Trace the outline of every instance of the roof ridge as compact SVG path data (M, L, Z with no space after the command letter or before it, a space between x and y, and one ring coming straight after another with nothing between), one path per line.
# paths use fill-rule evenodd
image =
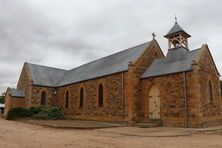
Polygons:
M123 52L125 52L131 49L142 45L147 44L153 41L148 41L150 42L145 42L141 44L131 47L121 51L114 53L110 55L106 56L103 57L92 61L84 64L76 67L68 71L72 71L83 66L90 64L97 61L111 56L122 53Z
M67 70L59 68L48 66L37 64L26 62L24 62L31 65L43 67L48 68L60 70L69 72L68 71L70 70Z

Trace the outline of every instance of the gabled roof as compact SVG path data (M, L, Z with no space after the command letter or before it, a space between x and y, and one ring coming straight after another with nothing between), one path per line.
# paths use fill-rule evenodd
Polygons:
M193 51L188 51L188 49L181 47L173 49L169 49L169 51L166 57L164 58L158 59L154 61L151 65L145 72L142 76L141 78L145 78L154 77L165 75L182 72L188 71L192 70L192 63L194 59L198 54L200 50L201 49L191 50Z
M39 65L28 63L27 63L31 76L31 78L33 82L34 85L47 86L52 87L56 87L58 83L64 76L66 72L68 72L67 70L59 69L45 66Z
M73 69L69 71L50 67L27 63L30 71L32 80L33 80L33 84L36 85L52 87L62 86L70 84L88 80L108 75L125 71L127 71L129 62L134 62L140 57L150 44L152 42L148 42L128 49L111 55L94 61L78 67Z
M12 88L12 90L10 87L9 92L9 93L12 97L16 97L23 98L25 97L25 94L23 90L20 90Z
M128 66L129 62L135 62L142 54L150 44L150 42L148 42L142 44L123 51L117 53L100 59L92 62L73 69L67 73L58 85L60 86L64 86L65 85L79 82L104 76L116 73L122 72L128 70Z
M186 37L192 37L187 33L185 32L180 25L176 22L175 23L175 24L170 30L164 37L166 37L166 38L170 36L171 35L181 32L182 32L188 36Z

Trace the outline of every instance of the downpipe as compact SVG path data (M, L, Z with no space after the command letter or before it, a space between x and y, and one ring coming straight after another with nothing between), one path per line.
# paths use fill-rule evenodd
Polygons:
M188 107L187 92L187 83L186 76L186 72L183 72L183 80L184 94L184 102L185 116L185 127L188 128L189 126L189 122L188 119L189 121L188 117L189 113L188 115Z
M121 75L121 96L122 110L122 126L124 126L124 116L125 112L124 101L124 72L122 72Z

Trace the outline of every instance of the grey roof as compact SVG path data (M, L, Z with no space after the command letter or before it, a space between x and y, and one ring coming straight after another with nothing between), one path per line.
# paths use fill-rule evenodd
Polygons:
M155 77L169 74L183 72L192 70L192 62L197 55L199 53L200 49L198 49L190 51L189 50L182 47L178 47L180 48L170 49L169 50L167 56L164 58L158 59L154 61L151 65L145 72L142 76L141 78L144 78Z
M43 86L56 87L58 83L64 76L67 71L65 70L55 68L44 66L33 64L27 63L28 65L29 70L31 74L31 77L33 81L34 86L35 85L39 85Z
M100 59L92 62L73 69L67 73L65 75L58 85L63 86L68 84L75 83L91 79L108 75L128 70L128 66L129 62L134 62L138 59L148 46L149 46L150 42L148 42L142 44L123 51L117 53Z
M181 32L185 33L189 38L190 36L190 35L184 31L180 25L176 22L175 24L165 36L166 37L170 36L171 35L176 33Z
M128 66L129 62L134 62L138 59L148 46L149 46L150 42L148 42L131 48L111 55L94 61L78 67L71 70L70 71L49 67L33 64L27 63L30 71L34 86L35 85L46 86L53 87L62 86L87 80L96 78L116 73L121 72L128 70Z
M19 97L24 98L25 96L25 94L23 90L14 89L10 89L10 95L13 97Z

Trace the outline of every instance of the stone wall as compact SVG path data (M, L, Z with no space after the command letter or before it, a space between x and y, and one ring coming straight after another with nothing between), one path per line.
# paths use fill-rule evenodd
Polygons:
M185 96L184 89L184 77L183 73L180 73L176 74L166 75L164 76L147 79L142 79L141 82L141 95L140 102L141 110L140 108L141 114L140 119L148 119L149 117L149 92L150 88L154 85L159 88L160 92L160 115L164 126L177 126L182 127L186 126L186 109L184 101ZM199 113L197 112L197 114L195 108L191 108L192 104L198 104L198 103L195 97L196 93L194 93L195 89L193 88L195 87L193 82L195 81L195 77L194 77L192 72L186 72L186 80L187 92L188 108L189 116L197 117ZM190 120L189 118L189 125L194 123ZM192 103L190 102L192 99Z
M28 106L39 106L41 105L40 100L41 102L41 95L43 91L46 93L46 106L56 106L56 93L55 95L56 89L54 88L47 87L41 86L32 86L31 94L30 105Z
M127 104L126 104L128 115L128 119L126 120L132 120L136 121L137 120L137 116L139 116L141 112L140 111L141 106L139 102L140 98L141 89L140 88L140 79L142 75L147 69L155 59L164 57L164 56L156 40L153 40L150 44L150 45L141 56L135 63L130 63L129 66L129 71L128 78L126 86L126 100Z
M26 100L26 105L28 106L32 105L30 103L31 99L30 99L32 96L32 82L30 74L27 63L26 62L23 66L22 71L20 75L19 80L17 85L17 89L22 90L25 92Z
M201 121L203 125L209 125L209 122L212 122L214 125L216 122L220 122L222 115L222 104L220 90L220 86L219 75L215 66L212 58L207 46L203 46L203 52L199 60L197 72L200 77L199 76L200 89L201 93L200 94L200 103L201 101L200 109L202 116ZM209 81L211 82L212 86L212 91L213 101L210 101L209 86Z
M17 86L17 89L22 90L25 92L26 100L26 107L35 106L40 106L40 102L41 94L44 90L46 93L46 105L56 105L56 95L54 94L56 90L57 89L49 87L41 86L37 86L33 85L33 81L32 81L30 72L27 63L25 63L22 69Z
M67 86L62 87L57 89L57 105L63 109L66 114L71 115L72 115L77 118L86 119L113 121L122 119L123 112L122 87L122 76L125 77L126 73L122 74L123 73L119 73L96 79L86 81L79 83L74 84ZM104 102L103 106L99 106L98 103L98 88L101 83L103 85L104 93ZM83 102L83 107L80 107L80 89L83 88L84 93ZM66 94L67 90L69 93L69 104L67 109L65 106L66 98ZM125 82L125 78L124 78L124 82Z

